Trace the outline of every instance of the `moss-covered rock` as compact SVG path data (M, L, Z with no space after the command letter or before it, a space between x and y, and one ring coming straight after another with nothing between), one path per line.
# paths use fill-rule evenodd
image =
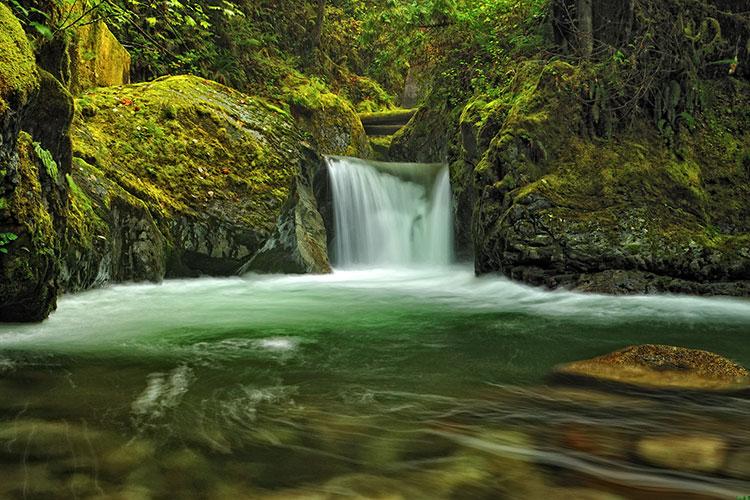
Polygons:
M72 153L69 131L74 109L73 97L62 83L51 74L44 70L39 70L40 80L40 87L38 92L31 101L24 114L21 124L22 129L27 132L47 150L51 153L60 168L60 173L64 175L70 172Z
M69 47L70 69L70 81L69 88L74 93L78 93L84 90L96 87L116 86L130 84L130 74L131 56L115 37L103 21L99 21L88 24L84 24L75 29L74 37Z
M121 280L157 279L164 275L187 276L203 273L216 275L233 274L259 251L277 228L277 221L290 197L296 196L293 187L299 174L309 166L301 135L290 114L262 99L249 97L212 82L195 77L181 76L118 88L96 89L81 96L73 129L74 154L77 158L71 181L82 193L73 192L73 206L79 210L78 224L70 237L80 241L69 243L78 255L90 255L89 271L70 288L87 287L103 279ZM103 270L99 256L102 252L113 260ZM75 258L70 258L70 276L74 275Z
M277 223L276 230L250 262L242 268L241 272L253 271L275 273L298 274L314 273L323 274L332 272L327 249L327 233L325 223L319 209L315 189L316 174L325 167L322 159L314 151L308 150L310 168L303 169L297 177L290 196Z
M0 242L7 243L0 248L0 321L38 321L43 319L55 308L58 290L59 255L60 251L53 213L48 206L47 194L59 174L50 154L34 144L28 134L22 133L17 143L17 155L12 162L4 164L3 177L4 190L0 210Z
M364 158L369 157L371 153L370 146L362 124L355 110L347 100L330 91L318 81L301 79L293 75L290 82L285 90L289 103L291 111L298 125L310 135L318 152L327 155L340 155Z
M9 115L9 111L21 109L29 98L38 88L38 78L34 56L30 45L20 24L6 5L0 2L0 125L4 130L8 125L8 120L13 119Z
M422 162L426 163L443 162L447 156L448 139L452 128L451 113L426 107L422 107L416 112L406 126L401 129L394 135L390 145L389 156L395 161Z
M60 170L52 154L26 134L19 134L22 124L22 119L43 96L39 95L40 82L32 50L19 23L4 4L0 4L0 321L25 321L42 319L55 307L58 288L57 278L59 247L55 225L64 208L60 187Z
M568 286L584 290L611 293L641 293L661 291L743 295L750 293L750 175L743 159L750 146L747 110L750 85L742 80L707 81L716 104L703 114L700 132L682 132L677 151L669 147L652 125L640 122L619 131L607 141L586 134L584 101L580 97L581 90L592 77L585 68L557 62L542 66L534 62L521 69L514 87L498 100L473 102L463 113L461 124L461 152L453 167L461 173L458 190L474 191L473 232L477 270L481 273L500 271L518 280L551 287Z

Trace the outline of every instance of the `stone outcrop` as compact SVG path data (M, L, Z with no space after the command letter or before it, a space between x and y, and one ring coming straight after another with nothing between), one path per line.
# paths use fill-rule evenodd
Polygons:
M735 78L712 83L719 104L706 112L710 117L702 132L680 132L680 151L673 150L649 123L637 123L605 141L585 135L587 112L579 95L580 86L591 78L584 69L559 62L541 66L533 62L522 68L512 93L491 101L474 100L463 112L456 141L460 146L451 157L457 212L464 220L470 213L476 268L479 273L502 272L511 278L551 288L568 287L583 291L609 293L648 293L661 292L738 295L750 295L750 193L750 170L746 152L750 144L746 109L749 104L750 83ZM459 233L459 241L468 239Z
M103 280L158 280L165 276L230 275L254 259L253 271L278 271L281 254L264 268L254 254L266 247L266 256L274 244L283 246L285 257L300 264L296 272L329 272L325 248L315 251L315 243L325 242L325 233L313 198L300 179L317 166L316 157L307 150L290 114L261 99L249 97L212 82L188 76L166 78L150 83L96 90L85 94L79 99L79 109L73 128L75 168L69 181L79 215L67 247L76 254L68 260L68 276L79 276L67 286L72 290L85 288ZM102 252L110 257L110 265L102 267Z
M711 352L661 345L640 345L629 347L613 353L587 360L574 362L556 367L553 372L553 379L565 382L576 382L605 384L650 390L683 390L725 392L750 391L750 373L744 368L729 360Z

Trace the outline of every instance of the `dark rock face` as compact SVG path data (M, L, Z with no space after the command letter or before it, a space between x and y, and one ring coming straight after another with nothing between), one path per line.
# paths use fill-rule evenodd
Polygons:
M65 90L51 75L38 72L33 53L20 25L5 5L0 4L0 321L18 321L41 320L54 310L59 289L58 279L60 251L59 237L67 208L63 177L70 167L70 144L65 138L72 114L72 100ZM38 137L39 143L26 132L19 134L21 129L39 132L48 119L61 131Z
M13 234L17 238L9 243L6 254L0 254L0 320L14 322L43 319L55 308L59 288L57 280L60 248L53 217L59 207L51 204L59 201L55 187L55 180L45 169L35 152L31 137L24 133L19 138L17 145L17 156L6 165L5 173L6 203L2 220L3 234Z
M592 359L570 363L556 367L553 372L553 378L563 381L604 383L653 390L690 390L726 392L745 391L750 390L750 373L744 368L729 360L711 352L661 345L640 345L626 348L622 350Z
M314 186L315 178L319 169L326 169L322 159L310 150L308 163L296 178L294 187L280 217L275 231L258 253L242 268L241 272L253 271L271 273L302 274L323 274L332 272L327 249L328 241L326 227L320 212Z

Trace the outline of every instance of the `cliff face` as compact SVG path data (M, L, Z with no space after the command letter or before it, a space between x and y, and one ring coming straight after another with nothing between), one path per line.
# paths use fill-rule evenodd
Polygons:
M55 307L57 294L56 278L59 268L60 247L55 224L65 212L65 199L59 180L66 167L39 143L34 143L28 134L19 134L28 113L48 98L39 91L46 88L48 80L37 71L33 53L20 25L6 6L0 3L0 317L7 321L41 320ZM65 144L59 145L58 152L64 160ZM53 92L48 99L54 102L57 95Z
M587 77L578 68L558 62L544 67L540 75L509 101L474 102L462 117L463 147L453 170L472 170L472 185L462 187L475 194L472 225L477 272L500 271L515 279L553 288L560 286L605 293L642 293L662 291L713 294L747 295L750 291L750 175L748 168L750 138L747 112L750 87L746 81L729 79L712 83L711 90L718 105L704 115L699 131L681 130L679 152L668 146L653 125L638 122L605 141L583 135L585 114L578 90Z

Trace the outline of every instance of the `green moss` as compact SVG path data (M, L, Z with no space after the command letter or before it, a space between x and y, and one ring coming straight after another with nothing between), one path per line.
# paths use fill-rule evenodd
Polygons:
M0 115L4 114L12 105L14 100L18 103L25 103L29 97L38 87L38 76L36 66L35 57L23 30L20 24L6 4L0 3Z
M78 158L74 176L86 175L111 181L114 185L102 184L104 190L118 187L131 196L142 201L155 216L168 217L184 214L205 216L212 212L237 213L238 223L270 232L298 167L293 158L300 141L289 114L262 99L249 97L212 82L195 77L181 76L160 79L154 82L92 91L81 97L98 110L93 116L78 112L73 127L74 155Z
M362 125L351 103L343 97L332 92L320 81L316 79L309 79L296 75L291 75L284 88L292 114L300 126L312 136L316 143L318 151L323 154L345 155L349 156L366 157L370 156L369 144Z

